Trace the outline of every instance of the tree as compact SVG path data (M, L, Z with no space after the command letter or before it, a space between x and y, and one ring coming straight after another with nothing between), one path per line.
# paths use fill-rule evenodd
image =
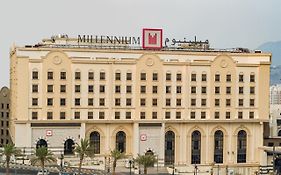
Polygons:
M34 165L39 162L41 166L43 173L45 172L45 162L55 162L56 160L56 159L53 154L50 150L47 149L49 148L42 146L44 147L39 147L35 149L35 157L31 158L31 160L30 160L32 165Z
M5 156L6 171L6 175L9 175L10 163L11 157L14 156L19 155L21 151L16 148L14 144L5 144L3 148L5 149L1 150L1 154Z
M153 166L156 161L157 161L154 155L150 154L146 154L148 155L138 155L138 156L135 161L140 165L143 165L144 167L144 174L147 174L147 168Z
M78 155L80 159L79 164L79 172L78 174L80 175L81 173L81 169L83 161L85 157L91 157L91 159L94 155L94 150L90 143L88 139L81 139L80 144L77 144L76 142L76 146L74 150Z
M122 152L116 149L115 149L111 151L111 156L113 160L113 175L115 175L115 171L117 162L117 160L125 157L123 153L120 153Z

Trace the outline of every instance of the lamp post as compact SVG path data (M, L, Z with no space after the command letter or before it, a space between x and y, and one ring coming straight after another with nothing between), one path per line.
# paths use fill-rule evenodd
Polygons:
M131 167L132 163L132 160L129 160L129 162L130 168L129 166L130 170L130 175L131 175L131 171L132 165Z
M64 156L62 152L61 153L60 158L59 158L61 162L60 163L61 173L63 170L63 162Z

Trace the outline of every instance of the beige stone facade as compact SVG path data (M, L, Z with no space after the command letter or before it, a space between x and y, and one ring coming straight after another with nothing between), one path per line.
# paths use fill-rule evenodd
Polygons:
M6 144L11 143L11 140L9 132L9 127L10 109L10 90L6 87L2 87L0 91L0 116L0 130L1 128L0 137L0 146L2 146Z
M180 171L190 171L194 169L194 164L198 164L198 169L207 173L211 172L213 168L220 164L220 173L238 172L245 174L252 174L263 161L265 157L264 152L260 149L263 145L263 122L267 122L269 117L269 82L271 55L262 53L220 52L212 51L198 52L164 49L160 51L132 49L86 48L44 45L39 47L14 47L11 52L11 67L12 119L11 132L14 143L19 147L35 147L40 139L47 142L48 147L64 148L65 142L70 139L77 143L80 138L90 138L95 146L97 155L104 156L116 147L132 157L151 151L157 156L160 165L174 163Z

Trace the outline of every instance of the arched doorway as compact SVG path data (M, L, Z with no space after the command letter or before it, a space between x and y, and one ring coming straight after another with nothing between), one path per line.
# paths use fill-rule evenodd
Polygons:
M167 131L165 134L165 165L170 165L174 163L175 159L175 135L173 131Z
M224 136L222 131L220 130L219 130L215 132L214 137L214 162L217 163L223 163L223 138Z
M240 130L238 133L237 142L237 163L246 163L246 159L247 145L247 134L244 130Z
M95 131L91 133L90 136L90 144L93 148L94 150L94 154L100 154L100 136L99 132Z
M37 141L36 146L36 148L42 147L46 147L47 149L48 146L47 141L43 139L39 139L41 140Z
M116 135L116 149L118 150L122 153L126 151L126 135L123 131L119 131Z
M74 142L72 139L67 139L64 144L64 154L67 155L74 154L73 150L74 148L75 143Z
M278 136L281 136L281 130L278 131Z
M201 133L197 130L192 133L192 137L191 154L192 154L191 159L191 164L200 164L201 160Z
M149 151L146 151L145 155L154 155L154 154L152 150L147 150Z

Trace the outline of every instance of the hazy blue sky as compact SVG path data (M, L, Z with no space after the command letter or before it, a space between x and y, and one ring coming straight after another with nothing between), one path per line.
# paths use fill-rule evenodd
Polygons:
M0 86L9 86L9 48L14 42L17 45L34 44L51 35L65 33L71 36L75 37L79 34L127 35L140 36L142 28L146 27L155 28L163 28L164 36L180 39L184 37L192 38L197 34L197 38L202 40L209 39L212 47L219 48L246 47L252 49L256 48L264 42L281 40L281 0L138 0L104 0L100 1L94 0L82 0L78 1L70 0L50 0L46 1L34 0L18 1L10 0L8 1L0 1Z

